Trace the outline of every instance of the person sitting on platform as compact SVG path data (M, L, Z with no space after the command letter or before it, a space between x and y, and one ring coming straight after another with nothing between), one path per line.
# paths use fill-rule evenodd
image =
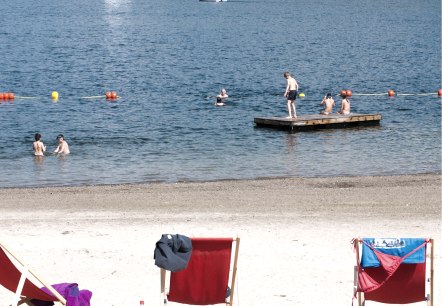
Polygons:
M340 111L336 112L339 114L345 115L349 115L350 113L350 102L347 97L346 94L341 94L341 96L342 98Z
M322 105L325 104L325 109L319 113L323 115L328 115L332 113L333 112L332 108L335 106L335 102L333 98L332 97L331 93L327 93L327 95L325 96L320 104Z

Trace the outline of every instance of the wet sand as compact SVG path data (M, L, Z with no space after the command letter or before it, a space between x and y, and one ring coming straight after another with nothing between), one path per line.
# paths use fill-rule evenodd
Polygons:
M77 282L79 287L93 291L92 306L116 305L120 306L139 305L139 300L144 300L146 305L160 305L159 270L153 263L153 252L156 242L163 233L180 234L191 236L239 236L241 240L238 271L236 305L324 305L339 306L351 304L355 258L350 242L353 237L375 236L380 237L433 237L436 241L435 282L436 306L442 299L437 293L442 291L438 277L442 268L441 174L370 177L306 178L273 179L195 183L159 184L17 189L0 189L0 225L1 241L26 261L31 268L50 283ZM0 305L7 305L12 295L0 287Z

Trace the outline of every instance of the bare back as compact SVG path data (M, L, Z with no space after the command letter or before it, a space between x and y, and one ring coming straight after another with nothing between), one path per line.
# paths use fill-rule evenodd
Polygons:
M286 91L297 90L298 90L298 84L296 80L292 77L291 76L287 78L287 87Z
M46 148L42 141L35 141L33 144L34 155L37 156L44 156L44 152L46 151Z
M350 103L348 99L347 98L343 98L341 102L341 108L339 112L341 114L349 114L350 112Z
M333 106L335 106L335 102L334 102L333 98L329 97L331 98L327 98L323 100L321 104L325 104L325 107L324 112L331 113L332 111Z
M350 104L348 100L349 99L343 99L342 103L343 105L343 111L350 112Z

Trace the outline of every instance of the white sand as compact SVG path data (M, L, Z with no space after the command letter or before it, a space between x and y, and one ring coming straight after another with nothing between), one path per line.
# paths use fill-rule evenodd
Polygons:
M148 305L160 305L160 288L159 269L153 264L153 251L157 240L165 233L210 237L239 236L241 240L236 305L327 305L334 306L351 305L355 257L350 244L351 239L358 236L397 237L431 237L436 240L435 277L436 306L442 304L441 276L442 278L441 175L416 175L412 176L278 179L222 182L27 189L0 189L0 240L28 263L31 268L50 283L77 282L81 288L93 291L92 306L122 306L139 305L140 298ZM9 305L12 294L0 287L0 305Z

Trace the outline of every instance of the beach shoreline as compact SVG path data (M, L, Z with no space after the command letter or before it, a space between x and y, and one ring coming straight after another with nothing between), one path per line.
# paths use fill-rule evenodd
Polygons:
M239 236L241 240L237 295L240 305L341 305L351 303L355 258L349 241L355 237L430 237L436 240L435 273L437 277L442 265L442 252L440 247L442 239L441 190L441 174L378 176L293 178L271 178L251 180L229 180L202 182L159 183L89 186L21 188L0 188L1 230L2 241L25 260L35 271L51 283L78 282L80 288L93 291L92 305L136 305L141 298L148 305L158 305L160 300L159 289L159 269L154 266L152 256L156 241L165 233L177 233L189 236ZM5 305L10 294L0 287L0 305ZM436 306L439 299L440 281L435 278Z

